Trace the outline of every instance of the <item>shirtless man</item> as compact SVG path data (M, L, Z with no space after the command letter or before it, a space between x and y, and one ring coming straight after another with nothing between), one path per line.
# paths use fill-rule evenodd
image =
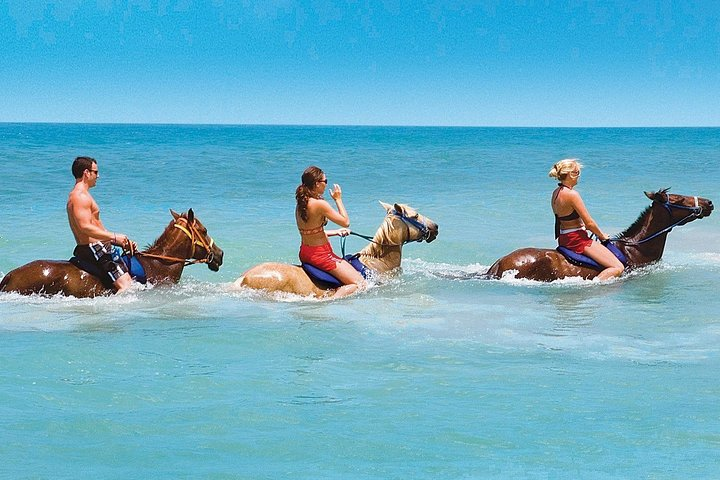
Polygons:
M112 245L137 249L137 245L124 234L111 232L106 229L100 219L99 207L88 190L96 185L99 174L96 160L89 157L78 157L73 161L72 172L75 178L75 185L69 195L67 206L67 211L69 223L77 244L73 254L79 258L95 265L110 277L118 293L126 290L132 283L131 277L122 261L114 261L112 257Z

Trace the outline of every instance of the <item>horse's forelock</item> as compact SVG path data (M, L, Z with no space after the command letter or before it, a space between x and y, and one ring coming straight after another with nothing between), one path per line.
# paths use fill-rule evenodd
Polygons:
M668 188L661 189L657 191L654 195L656 198L656 200L658 196L662 202L667 201L669 197L669 193L668 193L671 187L666 187Z
M403 208L406 215L410 217L414 217L414 216L418 215L418 212L412 207L406 204L400 204Z
M405 216L409 217L413 217L419 214L418 213L412 206L411 206L407 204L397 203L394 204L395 207L395 211L399 214L405 215Z

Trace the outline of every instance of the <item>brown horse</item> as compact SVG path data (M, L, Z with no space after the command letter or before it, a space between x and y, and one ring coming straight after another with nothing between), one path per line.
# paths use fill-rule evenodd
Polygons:
M419 214L409 206L400 204L391 205L380 202L387 212L384 220L373 237L366 237L371 241L358 255L359 260L368 268L378 275L384 275L396 271L401 264L402 248L408 242L421 241L431 242L438 236L438 225L430 219ZM306 296L322 297L331 294L333 290L327 285L311 278L300 266L280 263L263 263L250 269L234 282L233 288L247 287L272 292L283 292Z
M171 210L173 219L154 243L147 250L136 253L138 261L144 269L148 282L154 284L173 284L179 282L184 266L195 263L206 263L211 271L218 271L222 264L223 252L208 234L206 229L190 209L186 214L179 214ZM36 260L10 271L0 282L0 291L15 292L25 295L35 294L52 295L60 294L78 297L92 297L114 293L113 289L106 288L100 278L89 274L68 261Z
M612 240L627 259L626 271L653 263L662 257L666 241L667 235L673 228L710 215L714 207L710 200L693 196L686 196L667 193L668 188L654 193L645 192L646 196L652 200L652 204L643 211L635 222L627 229ZM569 262L560 252L550 249L524 248L515 251L497 260L484 275L491 278L501 278L505 272L516 271L513 277L548 282L568 277L593 278L600 272L592 268L578 266Z

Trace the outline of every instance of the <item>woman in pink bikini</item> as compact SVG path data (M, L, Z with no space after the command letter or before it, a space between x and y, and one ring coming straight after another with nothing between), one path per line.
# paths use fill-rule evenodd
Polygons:
M586 208L580 195L574 188L578 183L582 166L577 159L565 159L556 163L549 172L549 176L559 180L558 186L553 192L551 199L551 206L555 216L555 236L558 240L558 244L578 253L586 255L606 268L599 273L596 279L603 280L618 276L624 271L624 266L606 246L590 239L587 230L595 234L602 243L609 239L592 218Z
M347 236L350 232L349 228L350 220L342 200L342 192L339 185L335 183L330 193L337 206L337 212L322 196L327 186L327 178L320 168L312 166L303 171L302 182L296 189L296 198L297 204L295 214L297 226L301 237L301 245L299 255L300 260L304 263L308 263L331 274L344 284L333 293L335 298L343 297L354 293L365 286L365 281L361 274L347 262L333 253L328 237L333 236ZM343 227L336 230L324 230L328 220Z

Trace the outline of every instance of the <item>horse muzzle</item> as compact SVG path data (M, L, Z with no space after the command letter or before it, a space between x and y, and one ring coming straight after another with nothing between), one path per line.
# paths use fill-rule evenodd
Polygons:
M701 215L705 216L709 216L712 212L714 210L714 206L712 202L713 201L707 200L707 206L702 210Z
M224 252L218 248L214 248L212 252L210 252L207 262L208 268L212 271L217 272L222 264L223 260Z
M433 241L437 238L439 232L439 228L437 224L433 223L429 225L428 226L428 233L426 237L426 242L429 243Z
M697 197L696 202L696 207L697 211L696 216L698 218L702 218L706 217L710 215L714 209L714 206L712 201L708 199L700 197Z

